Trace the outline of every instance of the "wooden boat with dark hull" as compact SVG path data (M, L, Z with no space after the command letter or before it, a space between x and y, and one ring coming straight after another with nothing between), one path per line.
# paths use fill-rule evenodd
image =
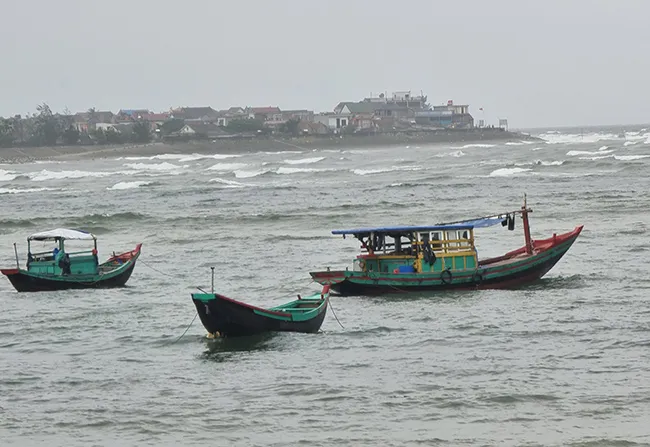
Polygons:
M27 292L50 291L73 289L106 288L114 288L124 286L131 276L141 252L141 243L137 244L134 250L112 255L102 264L98 264L96 235L79 230L57 229L31 235L28 239L28 250L27 269L19 268L18 256L16 251L16 268L1 269L0 272L6 276L18 292ZM94 248L90 251L67 252L65 246L65 240L85 240L94 242ZM53 252L31 253L31 241L54 241L57 245Z
M333 234L353 235L362 242L363 253L355 258L353 270L321 271L309 272L317 283L330 285L333 291L342 295L365 295L421 291L493 289L515 288L537 281L553 268L575 242L583 228L582 224L570 232L535 241L530 237L529 214L533 210L525 206L513 212L465 221L416 227L391 227L344 230L334 230ZM514 231L516 215L523 219L525 246L498 257L479 260L474 243L474 229L500 224Z
M298 299L282 305L268 308L257 307L216 293L195 293L191 295L201 321L211 338L249 336L269 332L290 332L313 333L318 332L324 320L329 300L329 286L324 286L321 293Z

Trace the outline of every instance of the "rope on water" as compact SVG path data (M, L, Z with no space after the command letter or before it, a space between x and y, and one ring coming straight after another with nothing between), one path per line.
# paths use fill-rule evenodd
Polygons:
M166 277L173 277L173 276L161 271L158 269L150 265L144 261L140 259L139 260L140 264L141 263L160 274Z
M194 322L197 316L198 316L198 312L196 312L192 320L183 333L174 341L169 343L170 345L173 344L177 343L187 332L190 328Z
M343 325L341 323L336 315L336 314L333 307L331 303L331 299L328 299L328 301L331 311L332 309L332 314L333 314L336 320L343 330L344 329L345 329Z

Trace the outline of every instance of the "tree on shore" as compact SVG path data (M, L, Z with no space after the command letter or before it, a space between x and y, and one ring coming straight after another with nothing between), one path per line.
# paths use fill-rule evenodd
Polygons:
M235 133L252 132L256 132L259 130L265 130L264 124L261 120L255 119L237 119L229 122L225 129L230 132Z
M44 103L36 107L38 113L35 118L32 140L34 144L41 146L46 145L51 146L55 145L59 137L62 133L61 128L61 123L57 116L53 114L48 104Z
M13 146L14 142L14 123L12 119L8 119L0 118L0 147L9 147Z
M291 118L280 126L279 130L281 133L288 134L295 136L297 136L299 132L299 128L300 120L293 118Z
M112 127L109 127L105 132L105 139L106 143L111 144L120 144L123 142L122 135L118 132Z
M133 126L132 130L132 134L131 138L134 143L147 143L151 141L151 137L150 126L148 122L144 121L137 121Z
M180 131L184 127L185 123L182 119L175 118L166 121L162 124L160 128L163 135L168 135Z
M96 142L96 144L102 145L107 143L107 139L106 132L101 128L94 128L96 129L90 131L90 135L92 139Z
M97 124L99 120L99 116L97 112L95 107L94 107L87 109L87 114L88 130L92 130L96 129L96 124Z
M70 125L62 134L63 141L65 145L75 145L79 143L80 133L74 126Z

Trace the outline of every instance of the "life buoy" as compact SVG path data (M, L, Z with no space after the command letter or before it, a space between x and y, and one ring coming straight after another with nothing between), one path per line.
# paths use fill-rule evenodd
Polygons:
M360 266L361 270L365 270L366 263L364 262L366 261L361 260L359 263L359 268Z
M445 270L441 273L440 277L443 284L450 284L452 281L452 274L450 270Z
M483 273L480 271L476 271L472 276L472 280L476 285L480 285L483 281Z

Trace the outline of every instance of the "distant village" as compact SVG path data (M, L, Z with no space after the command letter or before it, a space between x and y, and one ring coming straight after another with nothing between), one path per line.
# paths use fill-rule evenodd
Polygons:
M216 110L209 106L172 108L163 112L154 112L148 109L122 109L116 112L91 109L75 113L53 113L47 104L39 105L35 114L23 117L19 115L8 118L0 118L0 147L54 145L144 143L156 140L171 141L185 141L197 139L251 138L263 135L296 136L325 136L341 134L369 134L407 131L427 131L443 129L473 129L475 124L468 105L456 104L451 100L441 105L429 105L425 94L412 95L410 91L393 92L391 97L384 93L354 102L340 102L331 112L315 113L311 110L282 110L277 106L253 107L231 107L225 110ZM499 120L499 127L507 126L507 120ZM476 127L484 127L484 121L479 119Z

